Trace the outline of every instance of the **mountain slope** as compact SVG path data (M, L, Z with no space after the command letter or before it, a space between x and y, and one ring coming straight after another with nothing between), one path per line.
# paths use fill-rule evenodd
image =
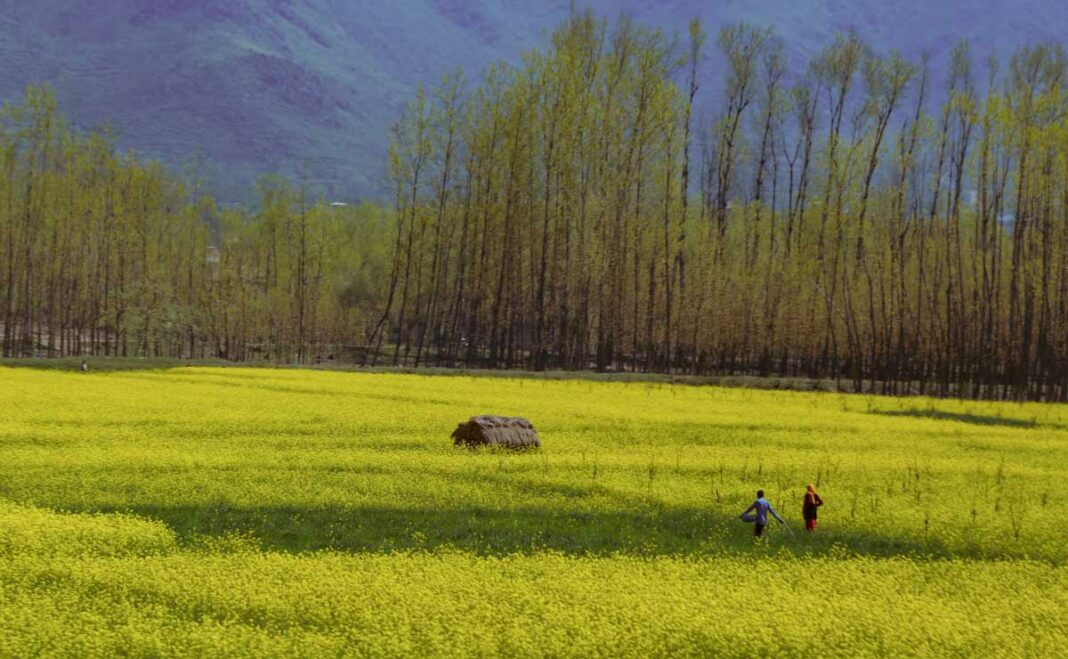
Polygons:
M390 3L336 0L114 0L104 3L72 0L0 1L0 57L6 65L0 80L0 99L16 100L27 83L48 82L55 86L62 110L82 127L109 122L118 130L121 144L174 165L196 161L224 199L247 198L256 175L275 171L294 177L303 164L321 191L340 198L382 193L382 164L388 127L418 84L435 82L445 72L462 66L472 78L488 63L501 58L514 61L525 50L543 45L551 28L570 11L567 0L535 3L512 0L414 0ZM897 48L913 58L926 50L932 54L937 72L955 41L969 36L978 54L1057 36L1068 26L1068 6L1049 0L1022 0L1011 4L992 0L900 0L892 10L878 0L768 0L758 3L747 0L596 0L588 4L599 14L612 17L625 11L641 21L681 34L691 16L701 15L710 33L724 23L742 20L773 26L786 41L793 62L803 63L838 32L854 27L878 49ZM706 107L715 100L721 66L711 48L703 70L702 102Z

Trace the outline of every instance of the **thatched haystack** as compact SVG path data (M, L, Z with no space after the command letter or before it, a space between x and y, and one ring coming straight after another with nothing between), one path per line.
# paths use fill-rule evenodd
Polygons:
M452 434L455 445L472 447L481 446L497 446L514 449L539 448L541 444L539 436L530 421L521 417L506 417L491 415L470 417L468 422L459 424Z

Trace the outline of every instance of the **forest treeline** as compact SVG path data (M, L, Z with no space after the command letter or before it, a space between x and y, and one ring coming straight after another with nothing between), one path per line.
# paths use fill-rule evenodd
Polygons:
M375 206L335 208L308 200L306 186L267 176L259 182L260 205L256 213L242 208L218 209L195 175L170 175L157 163L141 163L134 154L117 154L114 136L108 128L77 135L57 114L55 96L48 88L30 87L23 102L0 110L0 266L0 344L3 356L111 355L116 356L215 357L237 360L263 359L303 362L357 340L363 330L362 319L374 313L389 259L381 238L389 219Z
M531 53L518 68L493 67L468 94L457 77L414 99L394 133L391 164L398 213L390 283L384 312L371 337L377 347L399 333L389 360L534 368L613 369L693 373L752 373L844 378L888 392L1064 398L1068 392L1068 143L1064 52L1055 44L1021 48L1002 70L994 60L977 67L965 43L954 50L947 80L933 81L926 64L872 51L857 34L842 34L804 67L788 66L784 44L767 30L744 25L725 27L710 44L697 22L680 42L624 19L610 27L587 14L575 14L554 34L548 51ZM706 49L715 48L725 81L721 106L700 111L693 105Z
M840 35L807 63L788 62L784 44L770 31L743 24L726 27L710 38L696 21L678 38L623 19L610 23L576 11L556 30L547 49L528 53L517 66L494 65L473 83L458 72L416 95L392 131L389 164L393 208L336 208L309 200L305 184L264 179L258 209L217 209L190 177L171 178L157 166L116 154L107 132L77 136L58 121L48 92L32 89L25 104L5 109L0 166L5 167L1 208L4 355L98 353L308 361L335 358L378 364L617 370L697 374L765 374L849 380L856 390L1001 398L1068 399L1068 61L1055 43L1022 47L1005 61L976 57L965 42L954 48L947 76L933 77L927 63L871 50L856 33ZM717 107L695 107L698 85L714 68L725 82Z

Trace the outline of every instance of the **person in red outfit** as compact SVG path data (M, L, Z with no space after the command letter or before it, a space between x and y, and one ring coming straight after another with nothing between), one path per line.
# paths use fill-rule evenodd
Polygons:
M803 502L802 511L806 530L810 532L815 531L817 526L818 508L824 504L822 499L816 491L813 485L809 484Z

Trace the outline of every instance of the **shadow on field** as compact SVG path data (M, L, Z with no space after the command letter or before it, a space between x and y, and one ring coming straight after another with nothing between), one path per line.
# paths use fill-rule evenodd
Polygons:
M120 510L161 521L172 527L184 544L195 544L201 539L239 534L252 538L265 550L307 552L329 549L347 552L383 552L454 549L481 555L499 556L538 551L553 551L572 556L623 554L645 556L751 552L754 546L753 526L739 521L735 514L694 508L645 507L641 510L582 512L527 508L509 510L463 507L436 510L377 507L268 507L238 508L221 505L213 507L137 506ZM951 552L935 539L891 538L830 530L811 536L806 535L799 520L789 520L791 532L772 522L767 532L766 545L798 554L822 554L846 549L853 553L877 556L912 555L951 556Z
M871 414L895 417L908 417L952 421L987 426L998 426L1018 428L1034 428L1038 426L1037 422L1018 419L960 413L955 413L938 410L929 410L911 409L907 410L876 411Z

